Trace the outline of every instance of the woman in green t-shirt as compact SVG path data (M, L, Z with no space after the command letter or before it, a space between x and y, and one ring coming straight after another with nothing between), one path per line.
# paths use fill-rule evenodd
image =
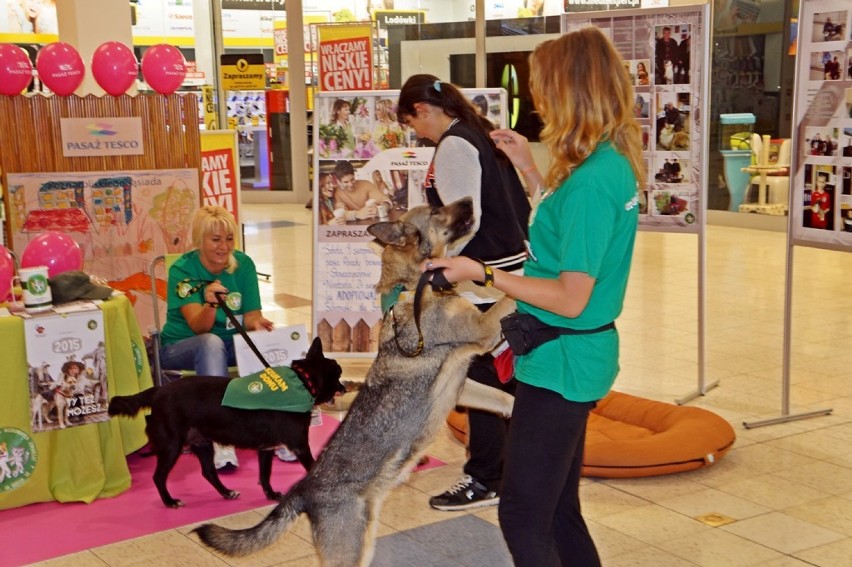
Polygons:
M525 177L529 187L538 187L530 219L529 252L522 276L484 267L479 261L464 257L432 259L423 264L424 269L444 268L448 281L473 280L492 286L517 299L519 313L533 315L550 326L579 330L581 334L564 334L515 359L515 376L518 382L507 450L499 512L500 526L517 567L542 567L558 565L600 566L598 554L581 514L578 491L588 413L609 390L618 371L618 335L612 323L621 312L638 221L637 187L644 185L641 132L633 112L634 90L620 56L606 37L597 28L589 27L540 44L531 56L530 87L537 111L545 124L540 136L552 158L546 175L539 174L525 137L510 130L495 130L491 135Z

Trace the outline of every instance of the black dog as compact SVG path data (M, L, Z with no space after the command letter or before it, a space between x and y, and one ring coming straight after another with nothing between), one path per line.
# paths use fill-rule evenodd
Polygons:
M195 376L186 378L130 396L115 396L107 407L109 415L135 416L142 408L151 408L146 430L153 453L158 457L153 479L162 500L167 507L175 508L184 505L181 501L172 497L166 488L166 479L187 443L200 462L203 476L225 499L236 499L240 493L227 488L221 483L214 465L214 450L211 442L258 450L260 482L267 499L280 500L281 493L274 491L269 484L274 448L284 443L296 456L307 471L315 463L307 440L311 417L310 413L267 410L245 410L221 406L229 378ZM335 360L324 357L320 340L315 338L305 359L294 361L292 367L304 382L307 375L315 388L315 404L328 402L345 389L340 381L342 370Z

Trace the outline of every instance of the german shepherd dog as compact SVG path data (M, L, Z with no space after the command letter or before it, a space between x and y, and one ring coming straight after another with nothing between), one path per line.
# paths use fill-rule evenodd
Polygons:
M285 444L296 456L307 471L313 466L314 460L309 446L308 435L311 413L253 409L247 410L221 406L229 378L220 377L191 376L129 396L116 396L109 402L108 415L134 416L144 408L151 408L146 430L152 450L157 459L153 480L163 502L168 508L182 507L183 502L170 496L166 484L167 478L187 443L200 462L203 476L225 499L236 499L240 492L226 488L220 480L214 465L213 442L258 450L260 483L267 498L271 500L281 499L282 494L273 490L270 484L271 468L275 446ZM340 378L342 370L335 360L323 357L321 340L315 338L304 360L293 361L292 368L302 377L308 374L316 389L316 404L325 403L344 391Z
M313 538L322 566L348 567L369 565L373 557L376 526L380 508L389 491L405 479L444 422L450 410L457 404L472 356L490 351L500 339L500 319L516 309L513 301L505 298L484 313L453 291L423 290L419 321L416 325L414 298L401 299L384 318L380 332L377 357L347 415L306 477L294 485L272 512L255 527L234 531L208 523L194 530L205 544L227 555L243 556L271 545L301 513L306 513L312 525ZM471 199L464 199L443 207L422 206L410 209L398 222L378 222L367 229L383 245L381 278L375 289L380 293L388 293L399 284L414 290L421 276L419 266L425 258L443 256L449 246L469 236L474 220ZM467 399L465 404L504 414L511 413L512 397L499 390L480 385L486 396ZM414 356L421 334L422 329L423 350Z

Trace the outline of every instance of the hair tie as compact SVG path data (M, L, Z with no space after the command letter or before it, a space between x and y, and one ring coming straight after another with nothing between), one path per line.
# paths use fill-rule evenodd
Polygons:
M433 85L433 87L437 92L441 92L441 82L440 80L436 80Z

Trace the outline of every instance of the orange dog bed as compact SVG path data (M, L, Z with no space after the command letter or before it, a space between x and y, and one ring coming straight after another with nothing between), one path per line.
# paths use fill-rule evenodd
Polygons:
M655 401L613 391L600 401L589 417L585 448L583 476L617 478L646 477L687 471L711 465L724 456L735 442L735 432L729 423L719 416L707 410ZM463 443L467 443L467 417L465 413L453 411L446 421L454 435Z

